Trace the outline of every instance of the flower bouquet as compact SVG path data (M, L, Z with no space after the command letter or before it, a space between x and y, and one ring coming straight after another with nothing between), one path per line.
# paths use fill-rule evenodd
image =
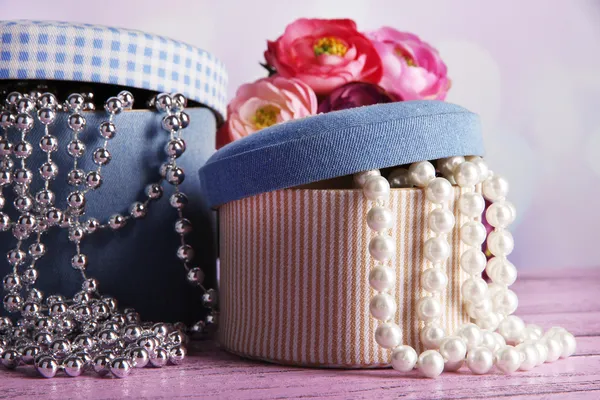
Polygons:
M270 76L241 86L228 107L228 119L217 134L217 148L275 124L316 114L381 103L423 99L443 100L451 85L446 66L438 54L437 50L414 34L402 32L389 27L383 27L376 31L364 33L358 31L355 21L347 19L299 19L286 27L284 34L274 41L268 41L264 65Z

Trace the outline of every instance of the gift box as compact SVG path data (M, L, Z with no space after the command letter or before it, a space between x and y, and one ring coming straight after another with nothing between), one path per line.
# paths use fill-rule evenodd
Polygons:
M29 90L51 91L63 102L69 93L91 93L103 101L125 89L133 93L136 101L132 110L123 111L113 119L118 133L109 145L113 161L102 170L103 186L87 194L86 218L95 217L104 224L112 214L128 215L131 203L145 200L145 186L159 180L159 167L167 160L164 149L169 135L160 127L163 116L144 103L160 92L181 93L189 99L186 110L191 122L183 132L187 150L177 162L188 174L180 189L190 198L184 214L194 225L194 232L186 237L187 243L194 247L196 256L192 263L206 270L207 287L214 278L216 250L214 215L205 202L195 171L214 151L216 126L224 119L226 75L222 63L206 51L163 37L135 31L89 25L54 22L4 21L0 24L0 87L6 92L17 91L25 93ZM181 238L173 231L177 214L167 201L174 188L167 184L161 201L153 202L145 219L132 221L119 231L103 230L85 238L80 249L88 258L87 274L99 280L101 292L117 298L122 306L135 308L145 320L195 322L201 315L201 290L186 283L186 272L176 254ZM39 271L38 286L44 293L71 296L81 289L81 276L70 265L76 248L64 230L51 230L43 237L48 253L36 264ZM72 132L67 128L66 113L61 113L49 129L62 143L53 158L59 169L59 176L52 184L58 207L65 208L67 196L74 189L66 183L65 175L73 166L73 160L65 149ZM97 111L82 111L88 126L79 135L88 150L79 161L79 168L87 172L96 169L91 153L105 141L97 132L100 124L108 118L101 104ZM37 123L27 137L35 149L27 162L36 171L45 160L46 154L39 151L38 142L44 134L44 125ZM16 240L9 235L0 244L0 253L5 254L15 246ZM11 206L15 194L5 190L7 213L14 219ZM38 191L42 183L33 181L32 191Z
M376 321L369 316L369 301L374 291L369 287L369 269L372 264L367 245L373 234L364 222L370 204L361 191L346 185L353 174L374 169L385 169L423 160L433 160L453 156L482 155L483 149L478 116L458 106L438 101L411 101L364 107L328 113L275 125L226 146L213 155L199 173L201 185L210 206L218 208L220 248L220 340L224 349L242 356L285 364L307 366L361 368L389 365L390 351L379 348L374 339ZM393 234L398 252L391 262L396 272L396 290L391 293L398 305L395 318L402 330L404 343L422 351L419 333L423 323L416 318L415 306L423 291L419 277L426 264L421 245L429 233L426 217L433 206L426 200L422 188L392 189L390 205L395 215ZM458 222L448 238L453 252L447 264L448 288L439 296L443 308L441 325L450 333L469 320L460 300L460 284L469 277L459 267L459 255L465 250L458 236L463 217L454 201L450 205ZM455 200L463 190L457 187Z

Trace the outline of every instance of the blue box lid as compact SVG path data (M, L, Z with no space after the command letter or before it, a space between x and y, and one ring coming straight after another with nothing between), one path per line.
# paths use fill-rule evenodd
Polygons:
M64 22L19 20L15 21L0 21L0 79L81 81L120 85L161 92L180 92L190 99L208 106L223 119L226 109L226 98L227 74L221 61L208 52L185 43L160 36L127 29Z
M199 171L201 185L210 206L216 207L229 202L258 194L352 174L366 170L386 168L424 160L433 160L450 156L483 155L484 151L479 119L477 115L457 105L439 101L407 101L356 108L317 115L272 126L227 145L215 153Z

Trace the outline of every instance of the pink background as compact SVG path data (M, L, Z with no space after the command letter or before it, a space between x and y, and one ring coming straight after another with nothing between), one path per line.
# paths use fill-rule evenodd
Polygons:
M347 17L355 19L360 29L369 30L385 25L416 33L439 49L448 66L454 84L447 100L462 105L482 115L489 162L494 170L507 176L512 186L511 197L518 209L519 216L514 229L517 245L512 259L519 268L600 267L599 235L600 217L600 117L600 2L592 0L523 0L483 1L474 0L434 1L363 0L243 1L225 0L201 1L165 0L84 2L61 0L30 2L0 0L0 19L44 19L73 21L127 27L165 35L211 50L228 65L230 76L230 96L241 83L261 77L263 72L259 65L267 38L274 39L282 33L286 24L299 17Z

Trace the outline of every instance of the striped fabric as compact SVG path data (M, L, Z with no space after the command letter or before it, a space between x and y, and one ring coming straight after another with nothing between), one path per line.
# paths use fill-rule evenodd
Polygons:
M221 300L220 342L228 350L243 356L285 364L326 367L377 367L389 364L389 351L379 348L374 341L374 333L377 323L369 315L368 304L373 292L368 283L368 274L373 262L368 253L367 244L373 234L366 225L365 216L370 206L359 190L310 190L292 189L267 193L226 204L220 208ZM420 272L427 266L422 254L423 243L429 234L426 218L431 208L422 191L417 189L392 189L391 208L395 211L397 221L392 233L399 250L392 261L397 273L396 297L398 306L396 320L403 330L404 342L420 350L419 335L420 325L415 314L416 301L421 297ZM439 296L444 310L442 323L448 332L453 332L459 325L468 321L468 317L462 310L459 293L461 282L468 277L459 268L458 256L462 251L458 228L449 236L453 250L447 269L450 282L447 290ZM451 205L458 216L455 202ZM465 222L458 218L458 226Z

